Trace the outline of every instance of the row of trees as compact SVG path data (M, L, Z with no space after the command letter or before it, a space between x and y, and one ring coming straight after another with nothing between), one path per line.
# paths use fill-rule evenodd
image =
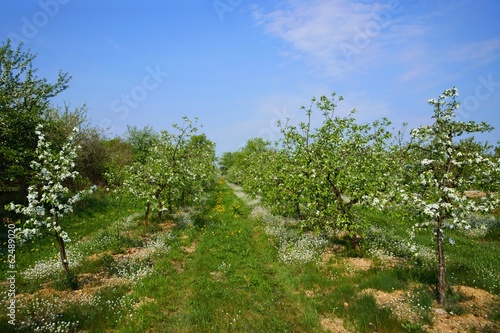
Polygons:
M192 204L199 200L203 192L213 185L218 172L215 163L215 144L207 138L204 134L196 135L198 128L196 123L184 116L182 125L174 124L173 126L177 133L171 133L163 130L159 135L148 136L144 131L137 131L138 135L133 136L142 148L137 150L137 162L109 174L110 183L118 186L117 190L131 193L140 201L144 203L146 221L152 209L157 211L157 218L161 220L163 211L172 212L183 206Z
M444 303L445 283L444 243L443 229L467 226L467 214L473 212L488 213L499 203L500 169L500 156L492 156L492 146L475 142L471 134L479 132L491 131L492 127L485 123L463 122L455 119L455 113L459 106L457 88L447 90L436 99L430 99L429 103L434 109L434 124L410 130L410 141L405 142L402 134L393 135L389 129L390 123L386 118L363 124L356 122L354 110L347 116L336 115L337 104L343 99L334 94L330 97L313 98L310 109L303 108L309 120L294 126L288 123L280 125L283 138L273 144L259 139L252 139L241 150L224 154L221 159L221 169L231 181L238 183L250 194L261 197L264 204L270 206L274 213L302 218L305 229L321 231L328 229L345 230L349 236L353 247L358 247L363 234L370 225L370 221L363 218L359 207L363 207L389 210L404 207L422 222L419 226L430 226L436 240L439 279L438 288L439 302ZM467 190L480 190L486 194L480 200L466 197ZM316 110L324 117L321 126L313 129L312 122Z

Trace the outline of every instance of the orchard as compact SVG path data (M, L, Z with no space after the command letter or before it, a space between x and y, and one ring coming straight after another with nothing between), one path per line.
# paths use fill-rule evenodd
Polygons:
M362 237L373 224L362 212L367 209L383 210L389 214L397 207L404 206L406 211L418 220L409 231L410 236L414 228L430 228L435 238L438 283L436 287L439 303L445 304L446 279L444 229L469 228L468 219L473 213L490 214L499 204L499 185L500 159L492 155L493 147L475 142L470 135L460 141L460 136L480 132L491 131L492 127L485 123L455 121L458 106L458 89L454 87L445 91L437 99L431 98L428 103L434 108L434 124L411 130L409 141L395 146L391 140L394 136L389 130L390 122L385 118L369 123L359 124L355 118L355 109L344 117L336 115L337 104L344 99L333 94L312 99L311 108L302 107L309 121L297 125L281 124L283 138L274 144L260 142L260 148L255 150L255 140L248 141L247 146L232 155L230 166L226 166L228 179L241 185L251 195L258 196L278 214L300 218L304 230L313 230L318 233L324 233L330 230L344 231L350 239L353 248L359 248ZM311 119L316 112L321 113L323 120L321 127L312 128ZM465 193L472 190L485 194L479 199L469 198Z
M216 156L216 143L208 138L197 118L183 117L169 129L129 126L123 136L107 137L105 129L91 126L85 105L72 109L51 104L54 98L68 87L70 75L60 72L55 83L37 77L33 55L11 45L10 40L0 48L0 189L5 236L2 266L10 275L7 286L12 290L0 300L1 305L18 303L19 331L157 331L172 327L174 331L328 331L332 323L324 318L336 317L345 327L358 332L389 331L428 332L443 311L453 319L472 313L484 321L472 328L498 329L499 298L500 162L499 147L475 140L473 135L494 130L488 123L457 120L460 98L456 86L427 101L434 112L429 124L412 129L406 136L403 131L395 132L389 118L360 122L356 110L342 110L343 97L336 94L312 98L308 107L301 106L302 121L278 121L279 137L274 142L252 137L242 149ZM0 331L9 330L13 321L0 313ZM484 303L469 305L473 290Z

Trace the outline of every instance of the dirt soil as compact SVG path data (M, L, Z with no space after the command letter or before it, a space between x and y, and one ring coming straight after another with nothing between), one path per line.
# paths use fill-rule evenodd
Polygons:
M334 333L351 333L346 329L344 327L343 320L339 318L334 318L332 319L328 318L324 318L320 321L324 331Z
M455 293L461 295L461 300L455 305L462 309L460 314L446 311L435 302L430 312L431 317L433 321L432 325L425 325L423 328L430 333L451 333L477 331L480 332L500 332L500 323L491 319L493 309L500 309L500 296L492 294L484 290L465 286L457 286L453 288ZM365 289L362 293L368 293L373 295L377 303L381 307L386 307L391 309L392 313L403 321L416 322L420 320L419 315L411 301L412 296L411 291L396 290L390 293L374 289ZM344 258L336 262L333 266L344 266L348 276L370 269L374 263L371 260L363 258ZM331 318L323 318L321 322L323 328L325 332L339 333L350 332L344 327L342 319L333 317ZM333 255L334 256L338 249L329 249L324 253L320 262L321 265L327 265Z
M490 310L492 306L500 301L499 296L491 294L483 290L464 286L459 286L455 288L455 292L462 294L464 300L458 304L463 310L463 314L455 314L451 311L449 312L442 308L435 302L431 311L433 319L433 324L424 326L429 333L445 333L468 332L475 330L482 332L487 327L490 329L497 329L500 333L500 326L495 322L490 319L491 314ZM378 305L390 308L397 317L406 321L414 322L418 321L418 314L409 301L411 296L409 292L398 290L391 293L387 293L379 290L368 289L364 291L370 293L375 297Z
M434 324L432 328L427 328L430 333L440 333L469 332L475 330L482 332L486 327L491 332L495 331L500 332L500 324L490 319L491 314L490 309L496 304L497 309L500 302L500 297L489 293L483 290L465 286L454 287L454 291L463 295L464 300L459 303L464 309L464 314L458 315L447 312L436 305L434 309L435 315L434 320Z

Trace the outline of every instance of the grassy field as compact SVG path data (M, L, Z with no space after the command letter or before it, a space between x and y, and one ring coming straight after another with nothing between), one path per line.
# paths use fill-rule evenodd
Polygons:
M238 188L221 181L197 206L187 208L163 220L143 221L141 207L134 207L131 200L113 201L110 196L97 194L85 201L68 223L68 232L73 240L69 247L70 264L78 279L78 290L71 290L68 286L51 238L16 249L16 326L9 325L7 314L7 281L1 281L0 332L334 332L500 332L500 223L496 218L471 217L473 228L468 231L448 231L455 244L446 246L449 288L446 308L438 308L435 301L436 265L431 231L417 230L414 239L409 241L407 220L374 212L364 212L374 223L363 241L363 251L351 251L342 234L300 234L298 221L273 216L256 201L249 200ZM2 271L8 270L3 253Z

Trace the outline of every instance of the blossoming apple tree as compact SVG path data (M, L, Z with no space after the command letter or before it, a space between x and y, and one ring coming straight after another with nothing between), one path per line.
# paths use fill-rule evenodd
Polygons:
M74 170L78 147L75 142L78 129L74 129L59 152L54 152L50 142L46 141L43 131L43 126L39 125L35 132L38 137L37 147L35 151L37 158L31 162L31 167L35 172L35 184L29 185L27 198L28 206L12 203L5 208L28 217L16 233L22 242L44 236L54 237L57 241L62 265L65 272L70 278L70 269L65 247L66 243L70 242L69 236L63 228L62 222L65 215L73 212L73 207L85 195L94 191L96 187L92 186L89 190L78 192L70 197L69 190L64 184L67 179L74 179L79 173Z
M459 135L490 131L492 127L485 122L479 123L472 121L466 122L455 120L456 112L460 105L457 100L458 92L455 87L446 91L436 99L430 99L428 103L434 107L434 124L413 129L410 134L412 139L410 146L420 158L404 167L413 172L413 180L401 187L401 193L404 199L421 215L429 221L417 225L421 227L432 227L435 239L438 263L438 280L437 291L440 304L445 304L446 279L445 274L445 238L443 230L447 228L469 228L467 217L471 212L480 213L489 212L499 204L498 189L500 164L498 158L490 157L481 149L470 149L472 138L458 141ZM465 195L467 190L479 190L484 191L485 195L478 199L469 198Z

